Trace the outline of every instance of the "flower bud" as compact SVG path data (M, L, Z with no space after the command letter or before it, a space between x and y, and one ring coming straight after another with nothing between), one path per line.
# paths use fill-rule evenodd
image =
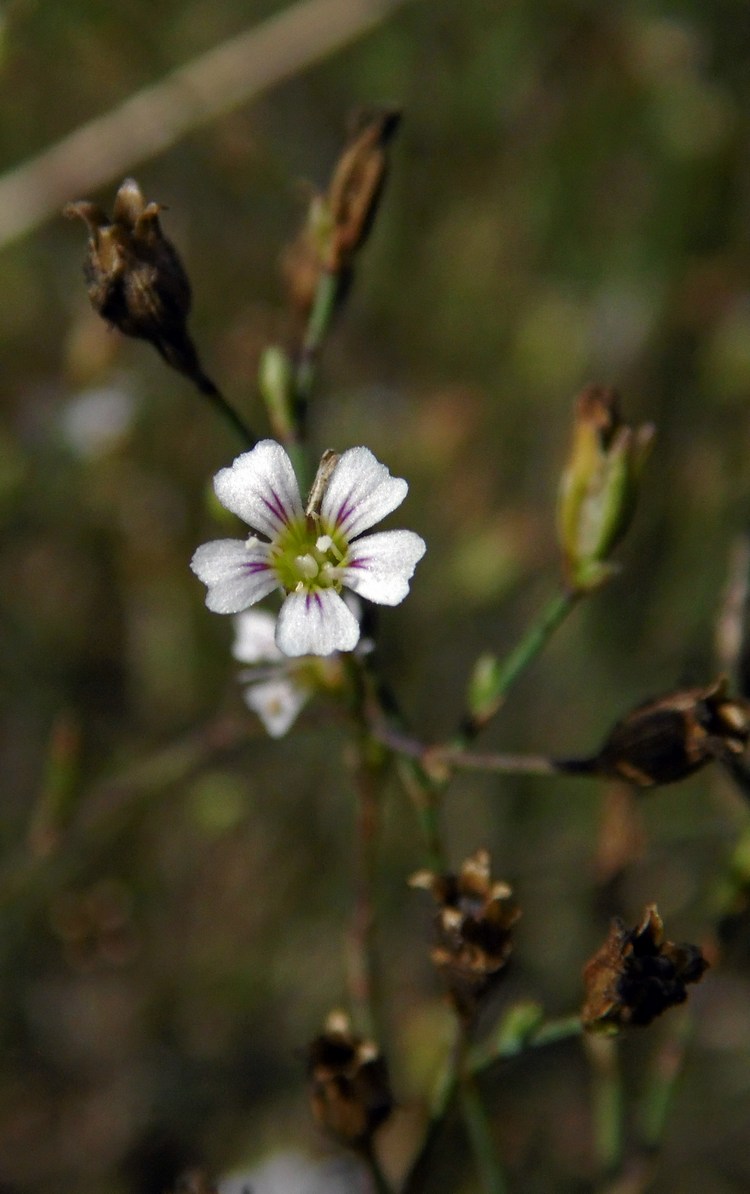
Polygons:
M311 1109L318 1125L342 1143L358 1149L368 1145L375 1131L391 1114L393 1103L386 1064L376 1044L352 1033L348 1017L339 1011L329 1014L322 1034L312 1041L307 1052Z
M561 481L558 505L558 526L568 582L575 591L588 591L603 583L613 570L608 557L628 529L635 510L638 482L655 433L653 425L647 424L635 429L622 422L619 413L619 397L613 389L590 385L577 398L572 448Z
M579 768L621 779L643 788L680 781L715 759L729 761L742 755L750 737L750 706L747 701L728 697L726 680L721 678L708 687L679 690L639 706L614 726L597 756Z
M175 248L162 231L159 219L160 205L154 202L147 203L134 179L126 179L117 191L111 220L97 205L87 201L70 202L63 211L67 217L83 219L89 230L88 252L84 272L89 298L94 309L102 318L128 336L146 340L153 344L168 364L191 379L203 393L216 394L216 387L202 371L195 347L186 328L191 304L191 290L187 275Z
M472 731L477 731L488 722L498 709L500 702L498 695L498 683L501 670L501 666L496 656L486 653L478 658L470 677L467 690L468 708Z
M259 388L267 409L270 421L275 434L282 440L291 438L293 426L294 378L291 361L285 351L278 345L270 345L263 352L260 359L258 377Z
M506 965L512 949L512 927L521 915L508 884L491 880L490 857L486 850L480 850L464 861L458 874L437 875L428 871L420 871L411 877L410 886L430 890L439 907L435 920L436 943L431 952L431 959L446 981L453 1004L460 1018L468 1025L473 1021L484 998L495 985Z
M612 921L606 941L586 965L583 972L586 996L581 1015L583 1027L590 1032L613 1034L626 1025L645 1026L669 1007L683 1003L687 997L686 984L698 982L709 965L698 946L673 943L665 939L663 923L654 904L645 907L640 925L628 930L619 918Z

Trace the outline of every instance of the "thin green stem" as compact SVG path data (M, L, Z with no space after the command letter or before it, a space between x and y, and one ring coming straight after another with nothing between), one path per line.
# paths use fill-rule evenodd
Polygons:
M669 1027L670 1034L656 1054L647 1086L642 1097L638 1119L638 1131L641 1148L648 1153L655 1153L662 1143L669 1113L672 1107L684 1061L694 1029L694 1022L689 1007L672 1014Z
M331 324L339 298L340 280L339 274L324 270L319 277L312 309L308 321L295 374L295 410L294 414L298 439L305 440L308 405L317 367L321 346Z
M462 1076L460 1084L460 1096L462 1113L484 1194L506 1194L506 1183L493 1136L490 1122L485 1104L479 1091L475 1076L467 1069Z
M592 1108L594 1152L600 1176L603 1180L611 1178L620 1172L622 1167L624 1143L623 1116L624 1104L618 1050L618 1041L617 1037L585 1036L584 1041L591 1068L592 1082Z
M499 667L492 695L497 703L503 701L513 685L544 648L551 637L572 610L581 595L577 590L564 589L553 598L538 617L527 630L521 640Z

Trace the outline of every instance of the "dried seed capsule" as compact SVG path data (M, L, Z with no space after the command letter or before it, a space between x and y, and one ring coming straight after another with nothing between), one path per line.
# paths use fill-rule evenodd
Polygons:
M508 885L491 879L490 856L486 850L480 850L464 861L458 874L438 875L422 870L410 878L410 885L430 890L439 907L435 919L436 943L431 952L431 959L445 980L456 1011L466 1024L472 1022L485 996L494 986L507 964L512 948L512 928L521 913Z
M639 706L615 725L597 756L579 768L619 778L643 788L680 781L708 763L717 759L729 761L742 755L750 737L750 707L746 701L728 697L726 680L721 678L708 687L679 690ZM572 763L567 769L576 770Z
M163 233L159 219L160 205L154 202L146 203L138 185L133 179L126 179L117 191L111 220L101 208L87 200L69 203L64 210L66 217L83 219L89 230L88 252L84 270L89 298L93 307L102 318L128 336L146 340L153 344L167 363L191 379L205 394L216 394L216 387L202 371L195 347L187 329L187 320L191 305L191 289L187 275L173 244Z
M645 1026L668 1008L683 1003L687 997L686 984L698 982L709 965L698 946L673 943L665 939L663 923L654 904L645 907L639 926L628 930L619 918L612 921L607 939L583 970L586 997L581 1016L583 1027L589 1032L612 1033L627 1025Z
M308 1045L307 1058L311 1109L318 1125L345 1145L360 1149L368 1146L374 1132L389 1117L394 1105L385 1061L376 1044L353 1033L347 1015L337 1010L327 1018L323 1033Z
M298 237L287 247L282 260L282 269L291 308L302 322L306 321L312 308L321 274L328 273L336 276L338 304L343 301L352 279L354 259L371 231L385 184L388 168L388 145L400 125L401 113L396 110L357 113L351 123L349 140L336 165L326 194L313 192L310 198L306 222Z

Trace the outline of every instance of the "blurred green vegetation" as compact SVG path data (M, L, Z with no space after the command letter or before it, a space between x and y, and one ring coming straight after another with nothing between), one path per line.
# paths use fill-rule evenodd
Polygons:
M188 266L194 289L193 330L208 372L257 428L265 428L254 380L261 348L285 329L278 257L303 218L305 178L324 185L352 107L388 102L405 108L387 193L351 297L324 355L310 422L317 448L365 443L411 486L400 520L429 542L408 602L381 617L383 668L425 742L452 732L476 656L509 650L558 583L553 509L575 393L590 380L618 386L629 418L655 421L659 434L619 578L576 610L483 738L481 748L580 756L595 748L613 720L642 698L714 676L714 627L734 541L747 527L750 484L750 8L739 0L599 3L594 0L411 0L368 35L133 169L146 195L170 206L162 221ZM345 995L342 941L351 901L354 812L343 729L324 702L307 709L288 741L270 742L241 701L227 621L209 614L187 563L196 545L217 535L217 511L206 502L211 475L239 449L198 396L146 346L109 333L90 310L82 283L83 229L57 218L0 252L3 411L0 415L0 646L3 874L0 878L0 1188L8 1194L163 1194L174 1166L201 1156L219 1173L289 1144L322 1148L308 1121L298 1050ZM0 160L5 170L284 3L192 0L69 0L64 6L12 0L0 11ZM553 1015L579 1006L581 965L602 939L613 902L597 881L597 840L606 793L591 782L458 775L446 797L445 826L453 862L484 844L525 907L506 998L538 998ZM698 1031L653 1190L726 1193L750 1188L750 955L746 943L733 966L711 972L695 995ZM411 1104L423 1095L446 1036L446 1015L426 959L426 907L404 884L423 859L413 811L395 783L387 794L378 896L390 1056L402 1111L392 1132L395 1157L414 1144ZM645 901L656 900L672 938L700 941L710 929L710 900L744 814L729 781L710 771L643 800L644 845L617 891L616 906L634 924ZM491 1098L512 1191L590 1190L591 1159L587 1074L575 1041L511 1063ZM626 1083L636 1093L661 1023L626 1045ZM471 1170L447 1170L436 1190L475 1191ZM116 180L101 194L71 193L110 206ZM95 439L92 410L115 420Z

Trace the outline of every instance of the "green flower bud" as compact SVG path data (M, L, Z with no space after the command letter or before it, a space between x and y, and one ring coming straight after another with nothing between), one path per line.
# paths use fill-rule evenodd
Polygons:
M477 660L470 678L467 690L468 708L472 721L477 728L485 724L496 712L500 702L498 695L498 682L501 669L497 657L486 652Z
M274 432L281 440L289 439L294 423L294 372L290 359L279 345L271 345L264 350L260 359L258 375L258 383Z
M577 398L572 448L561 481L558 506L558 527L568 581L575 590L588 591L603 583L615 568L608 562L610 555L629 527L635 509L639 479L656 430L650 423L634 428L620 421L618 396L614 390L590 385Z

